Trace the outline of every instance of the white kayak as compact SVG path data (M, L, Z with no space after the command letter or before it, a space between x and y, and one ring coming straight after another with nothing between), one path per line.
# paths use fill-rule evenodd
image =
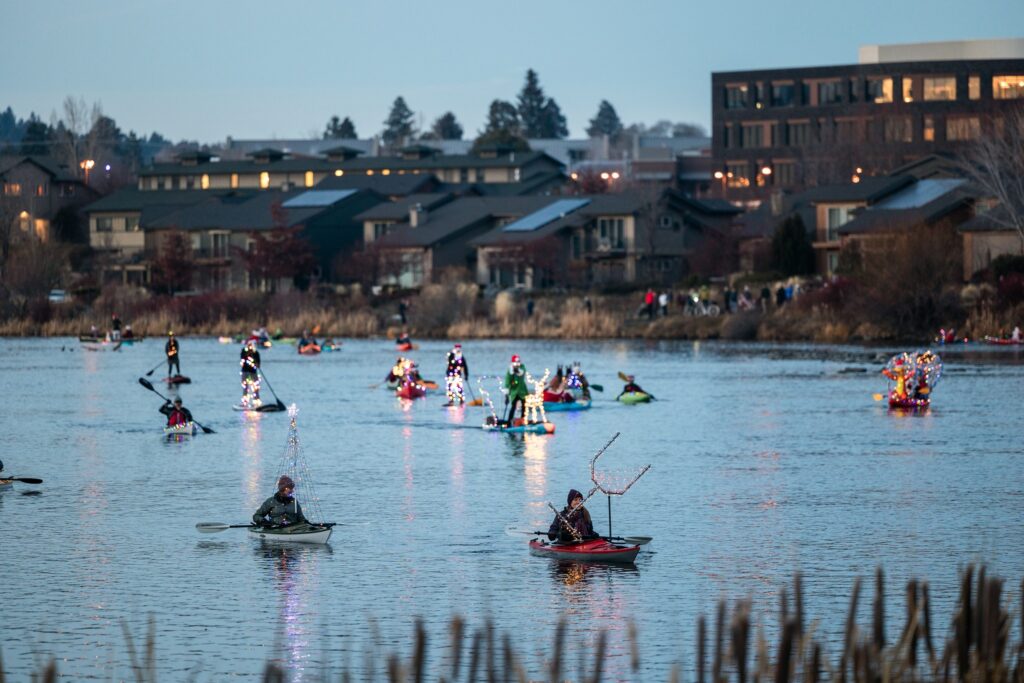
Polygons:
M194 436L197 432L197 426L192 422L190 421L182 424L171 426L165 426L163 431L166 436Z
M309 524L296 524L287 527L267 528L252 526L248 527L248 532L254 537L264 541L276 542L319 544L326 544L331 536L333 524L326 526L321 526Z

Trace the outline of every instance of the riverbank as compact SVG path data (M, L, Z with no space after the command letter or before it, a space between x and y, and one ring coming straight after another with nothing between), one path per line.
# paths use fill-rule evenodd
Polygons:
M261 326L289 337L313 329L318 337L396 337L404 326L413 339L535 338L540 339L678 339L847 343L896 342L919 343L934 336L939 326L956 327L958 338L980 339L986 336L1004 336L1024 319L1024 304L997 307L988 302L970 302L947 321L928 324L900 324L902 316L851 306L827 290L812 292L778 305L771 301L750 310L715 316L690 316L675 298L664 315L645 316L636 294L499 293L495 298L484 298L476 285L464 284L430 285L409 297L405 325L399 312L399 298L363 296L358 290L337 296L321 297L296 292L276 295L243 292L219 293L188 297L154 297L141 290L118 288L106 291L90 304L41 304L24 315L0 320L0 336L75 336L89 333L92 326L104 332L114 312L140 337L164 336L171 329L180 335L235 336Z

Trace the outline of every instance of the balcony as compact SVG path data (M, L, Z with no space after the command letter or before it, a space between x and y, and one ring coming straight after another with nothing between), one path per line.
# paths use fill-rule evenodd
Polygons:
M192 248L192 258L199 264L207 265L220 264L229 264L231 260L231 255L229 250L225 248Z

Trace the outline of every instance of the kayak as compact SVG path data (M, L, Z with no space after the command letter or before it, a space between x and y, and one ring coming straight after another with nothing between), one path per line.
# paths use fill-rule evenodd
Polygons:
M577 411L588 410L591 406L591 399L579 399L571 402L544 402L544 410L547 412L556 412Z
M919 409L928 408L930 404L930 399L926 398L922 398L916 399L912 397L900 398L891 395L888 402L890 408L903 409Z
M652 398L651 395L644 392L628 392L618 397L617 400L625 404L637 404L650 402Z
M535 539L529 542L529 547L532 555L564 560L588 562L604 562L633 563L640 549L638 545L621 545L601 539L590 540L577 543L551 543L545 540Z
M298 353L304 355L316 355L321 353L322 349L320 345L313 343L298 347Z
M188 384L192 383L190 377L184 376L179 374L171 377L167 377L162 380L169 385Z
M1015 340L1011 338L1000 338L987 336L983 338L985 343L995 345L1019 345L1024 344L1024 340Z
M191 421L186 423L172 426L165 426L163 430L165 435L170 436L194 436L197 432L196 425Z
M554 434L555 430L555 423L546 422L541 423L533 423L509 426L510 425L483 424L482 427L485 431L489 431L511 433L525 433L548 434Z
M260 540L272 542L291 542L317 544L326 544L331 536L332 526L320 526L304 523L275 528L264 528L253 526L248 527L248 532Z
M416 344L409 342L411 343L396 344L396 351L407 351L414 350L418 348Z
M119 350L122 344L122 341L113 341L102 338L87 336L80 336L79 340L85 350L98 351L109 350Z
M414 399L424 397L426 393L426 388L422 385L409 382L404 384L396 389L396 396L403 399Z
M256 407L237 405L232 406L233 410L241 412L259 413L266 412L278 412L284 410L276 403L269 403Z

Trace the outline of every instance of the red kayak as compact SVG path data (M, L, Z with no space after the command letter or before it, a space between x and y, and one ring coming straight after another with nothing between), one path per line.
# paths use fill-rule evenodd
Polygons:
M298 347L298 353L302 355L315 355L321 353L322 349L320 345L313 343L309 344Z
M551 543L544 540L536 539L530 541L529 545L531 554L561 560L588 562L602 562L633 563L639 551L639 545L620 545L601 539L597 539L575 543Z
M171 377L164 378L164 380L168 385L187 384L191 383L191 379L189 377L185 376L179 374Z
M414 399L422 397L426 395L426 389L424 386L410 382L407 382L396 389L396 396L405 399Z
M406 351L415 350L419 347L415 344L410 342L406 343L396 344L396 351Z
M900 398L896 396L889 396L889 408L906 409L921 409L928 408L930 404L929 398L916 398L908 397Z

